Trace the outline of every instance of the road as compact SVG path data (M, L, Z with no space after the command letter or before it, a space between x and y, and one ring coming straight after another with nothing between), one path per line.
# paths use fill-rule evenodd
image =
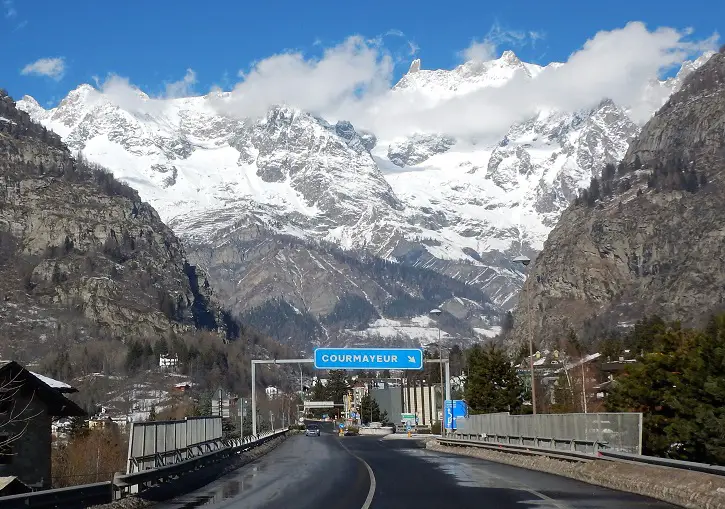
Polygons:
M674 506L638 496L601 488L566 478L473 458L453 455L426 450L413 440L383 440L373 437L337 437L329 425L320 437L293 436L268 454L194 493L157 506L161 509L189 509L197 507L204 509L319 509L335 509L476 508L506 509L510 508L593 509L631 508L636 509L673 509Z

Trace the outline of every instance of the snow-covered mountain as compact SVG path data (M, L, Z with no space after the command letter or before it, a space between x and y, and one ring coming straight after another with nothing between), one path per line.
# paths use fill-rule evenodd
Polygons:
M606 163L619 161L639 127L630 119L628 107L605 99L586 111L565 112L542 109L534 118L512 125L504 135L489 139L459 139L443 133L420 133L385 141L344 121L332 124L319 117L285 106L274 107L261 119L235 119L220 112L226 92L179 99L153 99L137 89L132 94L104 93L86 84L69 93L56 108L45 110L28 95L17 104L37 121L58 133L72 149L105 166L138 190L226 288L225 297L240 313L260 308L268 298L279 298L323 324L343 294L358 295L377 310L375 320L389 319L380 311L391 296L370 297L360 285L361 275L326 277L341 270L340 264L324 264L322 252L330 245L443 274L485 291L491 300L470 325L479 329L492 324L493 308L509 309L523 278L508 261L514 254L538 252L563 209ZM498 60L468 62L452 70L424 70L417 59L390 94L414 94L432 104L488 87L501 87L514 78L536 80L544 67L522 62L508 50ZM286 271L292 270L289 264L270 263L260 246L277 237L296 240L310 258L306 276L333 285L323 292L296 291ZM657 107L678 87L683 77L703 63L706 57L687 63L675 78L653 82L648 97ZM406 291L413 297L420 297L421 288L409 286ZM285 249L274 247L275 256L287 256ZM244 288L256 288L253 296Z

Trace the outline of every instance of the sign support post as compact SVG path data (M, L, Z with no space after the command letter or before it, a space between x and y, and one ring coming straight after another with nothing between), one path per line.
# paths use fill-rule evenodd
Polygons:
M251 398L252 435L256 436L258 432L256 390L256 365L261 364L314 364L315 369L333 370L337 369L348 370L373 369L380 370L422 370L424 362L444 362L446 383L445 385L446 399L450 399L450 372L448 359L423 359L423 350L419 348L316 348L314 354L314 358L298 359L251 359L251 375L252 379Z

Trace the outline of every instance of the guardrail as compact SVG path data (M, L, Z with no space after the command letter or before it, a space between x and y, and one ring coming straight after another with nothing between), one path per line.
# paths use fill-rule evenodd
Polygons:
M243 439L224 440L224 447L178 462L128 474L117 473L114 477L113 481L33 492L33 493L0 497L0 508L5 509L84 509L90 506L107 503L124 498L133 492L141 493L147 489L167 481L173 480L192 472L209 466L264 444L287 433L288 428L279 431L261 433L255 437L250 436Z
M113 492L112 482L106 482L48 490L39 491L28 494L23 494L0 497L0 505L1 509L55 508L82 509L90 506L112 502Z
M114 499L124 498L132 492L134 487L138 487L139 492L165 481L171 480L200 468L204 468L235 455L259 446L288 432L288 428L278 431L261 433L256 438L250 437L243 440L231 440L227 447L203 454L186 460L155 468L127 474L116 474L113 481Z
M538 455L576 461L594 461L598 460L627 462L647 464L684 470L689 470L716 475L725 476L725 467L721 466L664 458L606 450L606 443L575 440L570 442L584 442L593 448L595 452L581 452L574 449L572 444L569 449L549 447L541 447L483 440L474 435L455 435L459 438L438 438L439 443L446 445L475 447L519 454ZM562 440L557 442L567 442Z
M548 449L552 449L558 451L573 451L583 453L595 453L610 446L607 442L596 440L531 436L514 436L491 434L475 434L457 433L454 435L457 439L470 440L490 443L498 445L502 444L510 446L518 446Z

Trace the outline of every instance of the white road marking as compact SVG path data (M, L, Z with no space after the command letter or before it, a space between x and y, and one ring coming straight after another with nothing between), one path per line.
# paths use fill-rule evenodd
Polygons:
M367 462L357 455L351 451L340 441L339 444L350 454L359 461L363 463L367 470L369 475L370 481L370 487L366 499L361 508L362 509L367 509L371 506L374 495L376 488L376 481L374 473L372 469Z

